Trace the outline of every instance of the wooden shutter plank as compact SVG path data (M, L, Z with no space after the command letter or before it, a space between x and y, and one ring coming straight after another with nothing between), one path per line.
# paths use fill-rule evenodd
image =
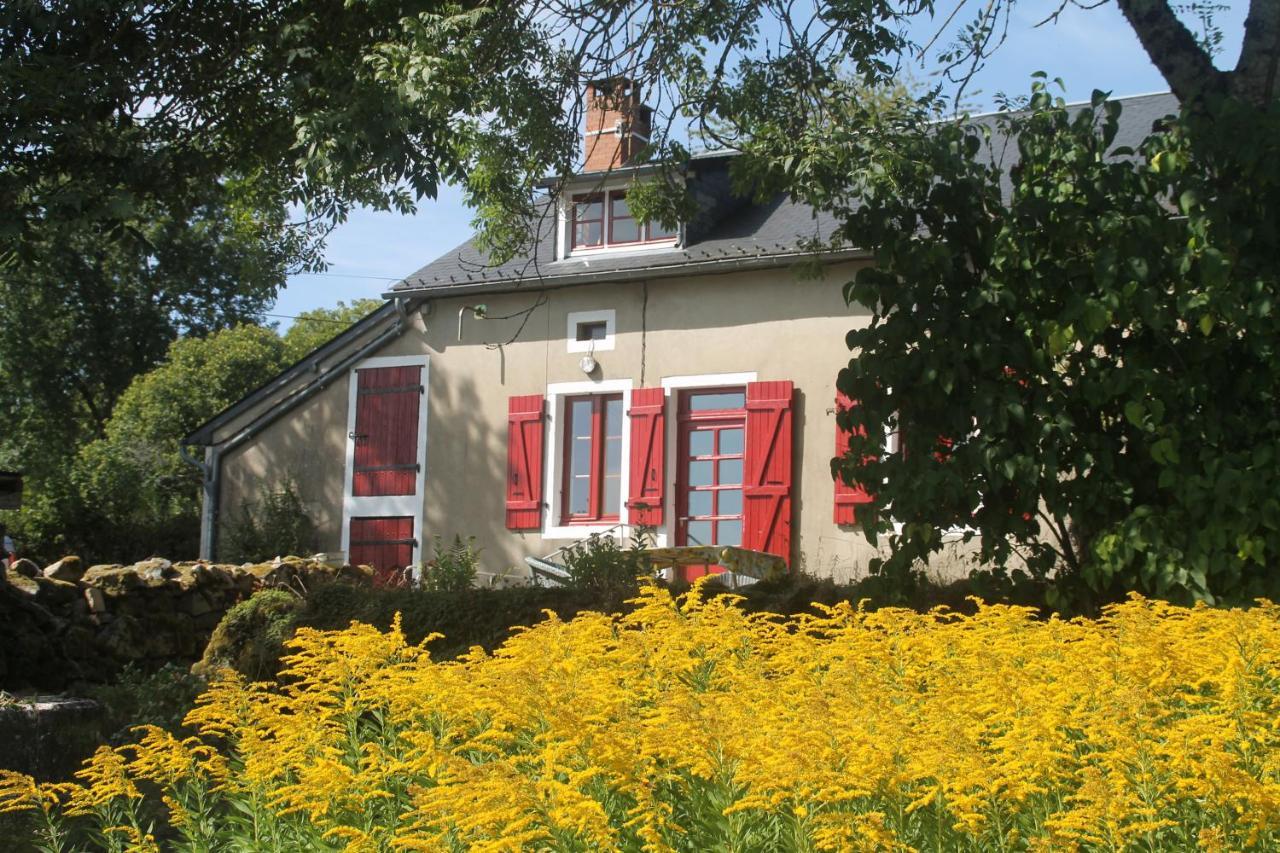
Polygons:
M627 506L629 510L629 521L632 525L656 527L663 523L665 484L665 390L660 388L635 389L631 395L630 467Z
M507 486L506 499L506 527L513 530L536 529L541 527L544 416L545 399L541 394L509 397Z
M744 518L743 547L781 556L789 565L791 559L793 420L792 414L794 387L791 381L751 382L747 386L746 448L744 470Z

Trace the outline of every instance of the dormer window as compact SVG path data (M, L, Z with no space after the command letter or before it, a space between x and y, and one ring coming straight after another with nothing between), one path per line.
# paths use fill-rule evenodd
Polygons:
M674 242L678 230L664 228L660 223L637 220L630 210L624 190L614 190L609 192L577 195L573 196L571 230L573 251Z
M604 226L604 208L603 197L599 195L582 195L574 197L573 212L573 245L574 249L587 248L600 248L603 244Z

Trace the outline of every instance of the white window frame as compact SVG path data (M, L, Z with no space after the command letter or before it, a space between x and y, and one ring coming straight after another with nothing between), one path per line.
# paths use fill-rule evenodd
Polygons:
M424 530L429 380L430 358L426 355L373 357L362 360L352 367L348 375L348 417L347 421L341 542L344 561L350 557L350 523L352 518L397 516L414 518L414 544L410 564L421 567L425 540ZM364 369L406 366L421 366L423 391L420 402L418 423L417 452L419 463L414 494L390 496L353 496L354 459L355 441L349 436L355 431L358 387L358 370Z
M597 181L589 185L564 189L557 205L557 231L556 260L583 259L604 256L614 257L633 254L640 255L666 251L683 246L685 237L685 223L680 223L675 236L668 240L610 245L608 241L609 221L609 192L628 189L634 182L629 176L610 180ZM574 249L572 242L573 233L571 228L573 196L588 195L603 195L602 245L598 247Z
M615 350L616 318L616 309L603 309L599 310L570 312L567 316L567 353L580 353L610 351ZM577 327L584 323L597 323L605 322L606 332L604 339L581 341L577 340Z
M667 401L665 407L667 425L665 437L667 481L664 485L666 497L663 528L656 537L656 547L663 547L675 541L676 511L676 498L679 426L678 409L671 404L676 392L691 389L731 386L745 386L758 380L758 372L751 371L731 373L688 375L665 377L660 381Z
M544 493L546 510L541 534L544 539L582 540L594 534L604 533L619 524L625 528L629 523L629 512L626 505L630 479L631 424L629 414L631 405L632 379L616 379L611 380L558 383L548 384L546 389L548 450L544 467ZM563 453L565 420L562 416L566 397L621 393L623 413L622 436L622 453L620 469L620 505L618 509L618 521L599 524L561 524L564 463Z

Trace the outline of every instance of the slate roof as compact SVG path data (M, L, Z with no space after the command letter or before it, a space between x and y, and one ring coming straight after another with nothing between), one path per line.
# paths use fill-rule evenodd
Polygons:
M386 296L415 294L433 296L552 287L595 282L612 282L789 265L810 255L801 247L807 239L829 237L835 224L830 216L780 195L761 205L733 195L728 186L728 166L732 154L715 152L695 156L690 163L690 185L702 209L698 217L686 227L686 245L668 250L606 253L555 260L556 220L550 204L544 208L536 224L538 239L531 253L494 266L471 239L404 278ZM1178 101L1169 92L1118 98L1124 106L1115 145L1135 147L1148 135L1155 121L1178 110ZM1006 170L1017 162L1017 145L1002 145L999 135L993 135L990 152ZM855 249L822 255L825 261L862 256L865 252ZM624 176L648 169L644 166L613 171L613 176ZM974 122L995 124L995 113L973 117ZM584 182L604 175L581 175Z
M733 154L704 155L691 163L691 185L703 209L696 221L686 226L686 246L664 250L619 251L555 260L556 220L553 208L545 205L536 223L538 239L532 252L494 267L471 239L405 278L388 295L422 291L437 295L510 289L516 286L555 286L603 280L613 281L689 274L701 270L709 271L779 265L806 254L799 245L803 238L829 237L832 219L781 195L761 205L728 193L728 163ZM615 169L611 176L622 177L636 170ZM603 175L585 175L581 179L588 182Z

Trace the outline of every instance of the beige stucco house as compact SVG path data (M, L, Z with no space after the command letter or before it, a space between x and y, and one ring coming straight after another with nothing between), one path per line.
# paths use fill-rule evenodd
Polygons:
M589 92L585 172L561 191L532 254L495 266L469 241L393 286L383 307L187 437L188 445L204 447L203 557L216 557L220 529L264 488L293 481L318 524L320 549L387 569L429 559L431 536L476 536L486 571L526 577L525 557L546 555L591 533L647 526L660 544L730 544L775 553L807 572L844 579L862 574L875 553L857 526L861 494L832 480L829 463L837 447L835 376L850 357L844 334L870 320L866 309L844 304L841 287L868 258L856 251L822 255L819 277L797 271L806 238L823 237L830 223L783 196L758 204L730 192L727 155L695 156L687 177L700 213L675 231L635 220L626 206L626 188L648 171L626 160L647 132L648 113L628 89L612 102ZM1170 111L1168 95L1125 111L1135 124Z

